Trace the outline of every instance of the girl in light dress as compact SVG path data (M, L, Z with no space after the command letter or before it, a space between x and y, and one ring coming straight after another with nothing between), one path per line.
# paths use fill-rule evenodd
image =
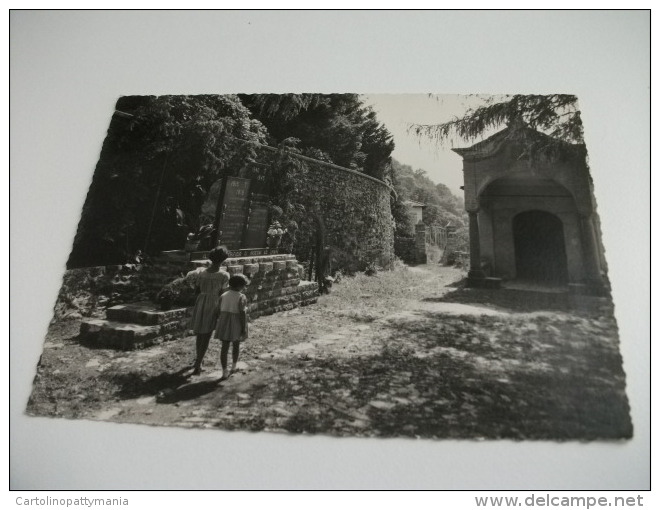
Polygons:
M210 339L218 318L218 306L221 295L229 285L230 275L219 266L228 258L229 253L226 247L217 247L208 254L212 264L207 268L196 271L197 280L196 287L198 294L190 322L190 327L196 335L196 359L194 364L193 375L199 375L202 370L202 362L208 348Z
M241 274L237 274L230 277L229 282L230 289L221 295L219 305L219 317L217 323L215 337L222 341L220 360L222 368L222 380L226 379L235 371L239 355L240 343L248 338L247 307L247 296L241 292L249 283L248 278ZM230 345L232 345L232 364L231 369L227 371L227 358Z

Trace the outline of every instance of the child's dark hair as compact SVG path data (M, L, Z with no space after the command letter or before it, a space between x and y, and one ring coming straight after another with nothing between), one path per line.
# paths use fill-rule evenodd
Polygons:
M228 283L231 288L236 289L241 289L249 285L249 279L245 275L241 274L236 274L231 276Z
M229 253L228 249L224 246L220 246L215 248L210 251L208 257L212 263L220 264L229 257Z

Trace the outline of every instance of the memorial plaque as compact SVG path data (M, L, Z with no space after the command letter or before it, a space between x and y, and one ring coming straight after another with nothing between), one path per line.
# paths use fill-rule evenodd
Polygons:
M226 180L222 203L219 213L218 230L220 244L224 244L228 249L233 250L242 248L244 234L248 213L248 201L250 184L250 180L241 178L229 177Z
M266 240L268 225L269 208L267 203L257 202L251 202L247 222L245 240L243 244L245 248L261 248L266 246Z
M258 166L252 166L246 169L244 176L250 179L251 183L250 190L252 200L257 202L266 203L270 200L271 184L271 175L267 168L265 168Z
M257 169L249 174L251 178L237 177L229 177L213 184L203 208L205 214L212 210L212 202L215 198L215 206L219 236L218 242L233 251L241 249L260 249L266 246L269 212L268 179L265 173Z
M243 257L252 257L269 255L270 253L268 248L261 248L257 249L251 249L229 250L229 257L234 257L238 258Z

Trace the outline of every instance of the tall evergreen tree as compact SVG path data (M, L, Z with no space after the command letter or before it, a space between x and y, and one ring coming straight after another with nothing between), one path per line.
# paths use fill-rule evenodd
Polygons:
M517 122L548 135L547 137L529 137L529 131L521 130L512 131L512 136L526 137L522 140L528 147L528 155L556 158L570 144L583 144L583 128L576 96L565 94L551 94L547 95L508 95L501 99L494 97L488 98L483 106L468 109L462 117L438 124L411 124L409 131L421 138L426 138L439 143L444 143L455 137L468 143L491 131Z
M273 145L277 145L286 139L294 138L299 140L298 147L304 155L360 171L377 178L384 179L388 177L390 156L394 148L392 137L385 127L379 123L373 110L365 106L358 94L258 94L239 96L255 117L267 127Z

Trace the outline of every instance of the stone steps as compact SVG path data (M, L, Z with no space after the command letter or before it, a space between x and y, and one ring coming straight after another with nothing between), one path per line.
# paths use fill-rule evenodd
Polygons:
M318 284L315 282L308 282L302 281L294 286L285 286L271 290L261 291L256 294L251 300L249 304L248 311L250 319L253 319L263 315L268 315L279 312L290 310L298 306L306 306L317 302L318 298Z
M180 307L165 311L158 309L152 302L138 302L110 307L106 311L106 319L85 319L81 325L80 333L82 339L100 347L105 347L128 350L144 347L183 336L186 332L191 308ZM278 254L261 256L232 258L227 259L224 264L230 274L244 273L250 278L250 284L244 291L248 298L248 315L251 319L315 303L318 298L318 283L301 280L302 268L293 255ZM187 260L188 254L177 251L166 253L160 257L150 276L154 282L171 281L180 274L209 264L208 260Z
M119 305L106 309L106 319L84 319L80 328L80 337L85 341L96 346L126 350L142 348L180 337L186 330L188 319L188 308L178 308L165 311L156 309L152 303L136 303L127 305Z
M187 316L185 307L172 309L166 311L160 310L155 308L153 303L147 302L136 303L113 306L106 310L106 316L108 320L113 321L139 324L142 325L157 325L167 323L184 318Z

